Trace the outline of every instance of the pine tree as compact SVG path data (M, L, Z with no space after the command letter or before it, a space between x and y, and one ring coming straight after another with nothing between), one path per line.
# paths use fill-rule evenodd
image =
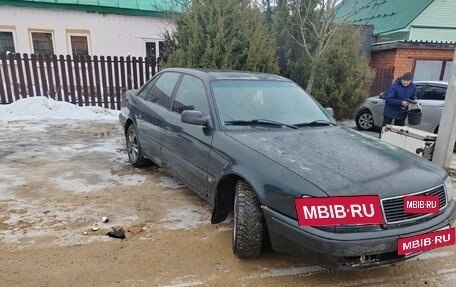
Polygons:
M250 4L249 0L201 0L193 1L191 6L176 19L176 29L174 33L165 35L168 57L166 67L176 67L211 68L255 71L277 73L278 69L276 55L274 34L268 30L260 10Z

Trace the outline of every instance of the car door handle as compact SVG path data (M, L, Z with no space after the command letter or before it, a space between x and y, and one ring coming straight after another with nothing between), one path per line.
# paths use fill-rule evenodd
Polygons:
M379 102L375 101L372 101L372 104L377 104Z
M444 104L441 104L438 106L443 108L444 106Z

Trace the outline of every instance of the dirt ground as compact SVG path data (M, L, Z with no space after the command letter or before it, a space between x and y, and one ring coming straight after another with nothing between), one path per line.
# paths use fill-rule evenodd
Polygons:
M231 222L210 225L211 210L209 205L157 167L137 169L128 164L122 134L118 122L89 121L29 122L20 121L0 125L0 286L414 286L456 286L456 246L437 249L407 262L373 270L339 271L328 270L284 254L268 251L260 259L240 260L233 256L231 249ZM106 233L117 227L124 228L126 236L124 240L108 237ZM110 220L105 223L101 219L104 215Z

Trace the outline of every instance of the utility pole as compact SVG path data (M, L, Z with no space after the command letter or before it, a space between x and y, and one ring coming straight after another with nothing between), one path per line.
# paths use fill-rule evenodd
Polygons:
M456 139L456 63L456 49L455 51L453 61L453 66L449 80L443 109L440 121L439 129L434 152L432 161L448 170L450 167L454 146Z

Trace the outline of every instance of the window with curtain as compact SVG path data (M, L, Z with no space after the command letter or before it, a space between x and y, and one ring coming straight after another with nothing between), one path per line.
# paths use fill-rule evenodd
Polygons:
M87 56L89 55L89 51L88 42L87 36L81 36L71 35L70 38L72 52L73 56Z
M0 53L5 53L9 51L10 52L15 53L14 39L13 34L12 32L4 31L0 31Z
M414 71L414 81L440 81L438 80L448 81L453 65L453 61L443 60L416 60Z
M33 47L33 52L38 55L40 54L43 55L49 55L54 54L53 41L51 32L31 32L32 41Z

